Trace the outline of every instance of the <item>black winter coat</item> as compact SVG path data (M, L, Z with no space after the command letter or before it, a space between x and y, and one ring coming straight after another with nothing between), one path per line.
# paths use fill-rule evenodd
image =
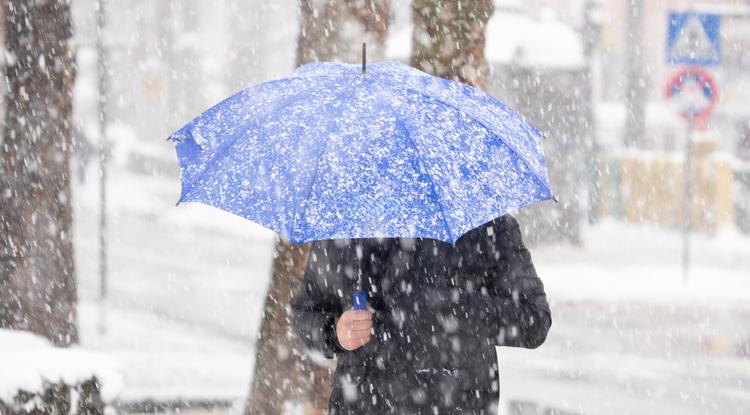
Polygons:
M315 242L311 248L303 283L293 305L295 327L304 344L338 360L331 402L331 413L407 413L406 408L416 408L413 413L421 413L421 405L431 405L430 397L449 398L438 407L463 408L496 402L498 398L496 345L535 348L544 342L551 324L551 315L542 282L536 274L529 252L524 246L517 221L508 214L466 234L453 244L429 239L361 239ZM374 335L369 343L351 352L345 350L336 342L335 327L337 318L352 306L352 296L360 273L374 311ZM487 397L481 403L466 401L467 397Z

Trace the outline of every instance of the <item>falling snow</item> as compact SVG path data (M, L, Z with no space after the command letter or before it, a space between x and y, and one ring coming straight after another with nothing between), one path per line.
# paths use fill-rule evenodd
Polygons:
M592 0L534 1L357 0L203 1L6 0L3 5L0 147L0 413L62 413L147 412L154 407L194 413L319 414L330 404L341 413L441 413L463 407L510 414L750 414L750 6L740 1L689 2ZM678 71L695 66L713 79L713 85L696 78L674 79ZM367 292L367 310L352 310L354 293ZM708 114L689 123L679 113L684 111ZM360 62L363 42L367 43L366 73ZM686 81L680 93L666 87Z

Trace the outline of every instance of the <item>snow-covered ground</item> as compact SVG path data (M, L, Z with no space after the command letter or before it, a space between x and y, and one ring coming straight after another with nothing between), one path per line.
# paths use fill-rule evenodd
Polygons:
M694 234L690 236L691 264L686 281L683 276L682 263L682 233L672 230L666 230L648 225L629 226L610 220L606 220L586 232L584 246L580 247L565 245L545 246L532 251L539 272L543 277L550 295L554 299L567 300L595 300L615 302L644 301L655 304L712 305L722 301L731 307L747 305L750 300L750 239L729 228L721 230L717 235Z
M563 245L542 247L532 250L539 273L544 280L553 311L553 326L545 346L534 351L501 348L501 389L504 399L510 401L529 401L581 414L750 414L750 239L727 228L715 236L696 235L691 238L693 257L687 282L683 278L681 263L681 234L677 232L645 226L632 226L606 221L586 231L583 248Z
M586 230L582 248L567 245L534 247L531 254L546 286L553 309L553 327L546 344L535 351L501 348L501 390L504 401L525 401L585 414L624 413L637 414L750 413L750 239L726 229L716 236L692 237L693 266L687 283L682 282L680 236L678 232L606 221ZM253 347L270 268L273 233L215 209L194 205L174 206L179 190L178 179L135 175L116 167L111 173L110 187L108 332L102 338L97 332L98 307L93 306L98 294L96 182L76 186L76 251L80 290L82 338L84 345L110 354L121 361L125 378L122 400L243 400L250 379L254 356Z
M101 382L101 397L106 402L111 402L116 399L122 385L121 369L117 361L106 353L101 353L80 347L66 348L58 348L45 338L28 332L0 329L0 342L2 349L0 356L0 402L13 403L19 391L42 395L49 383L76 386L96 378ZM79 399L74 392L72 399Z
M125 387L118 396L122 402L135 402L151 400L159 402L172 402L187 399L196 399L205 401L222 400L241 400L246 392L254 354L253 348L248 342L237 340L213 332L210 327L177 321L156 313L125 307L110 307L107 311L107 327L104 333L99 332L98 325L100 312L98 306L89 302L84 302L79 307L79 318L82 343L88 348L103 352L120 362L124 378Z

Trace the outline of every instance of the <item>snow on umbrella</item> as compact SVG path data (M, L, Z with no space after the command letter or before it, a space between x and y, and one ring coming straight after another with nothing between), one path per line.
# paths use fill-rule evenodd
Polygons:
M401 63L387 61L365 66L319 62L301 66L291 76L253 86L232 96L198 116L170 137L176 145L182 180L180 202L198 202L220 208L274 230L293 243L328 239L378 237L408 237L435 238L452 244L466 232L509 211L552 197L543 154L541 133L519 115L494 98L470 86L431 76Z

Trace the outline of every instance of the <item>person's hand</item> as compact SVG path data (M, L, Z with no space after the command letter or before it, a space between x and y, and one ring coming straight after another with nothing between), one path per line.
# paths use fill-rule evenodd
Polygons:
M368 310L349 310L343 313L336 324L336 334L339 344L346 350L351 351L359 348L368 343L371 339L372 319L373 310L368 307Z

